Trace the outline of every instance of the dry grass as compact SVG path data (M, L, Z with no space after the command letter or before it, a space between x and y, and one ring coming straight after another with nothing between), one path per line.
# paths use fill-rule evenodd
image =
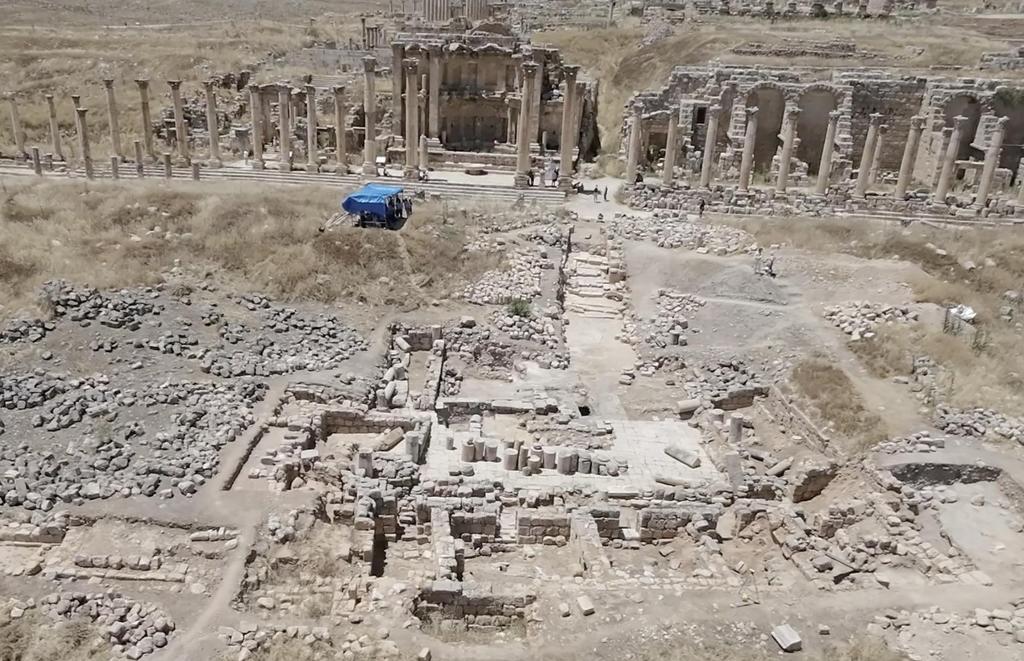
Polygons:
M96 661L110 657L110 649L99 637L95 628L84 620L75 620L53 624L38 616L28 615L20 619L0 624L0 660L5 661Z
M159 282L176 263L198 276L240 291L261 291L280 299L329 303L341 300L399 306L407 310L445 296L494 265L495 257L462 252L470 234L464 213L442 218L440 208L430 202L418 205L412 219L401 232L341 228L320 234L318 227L337 208L342 192L321 188L266 187L254 184L133 184L53 182L20 182L0 185L0 273L1 317L31 302L41 282L58 278L102 288Z
M253 661L317 661L328 658L341 658L340 654L336 657L332 654L326 655L327 646L323 644L311 645L300 639L290 638L278 638L249 657ZM237 654L223 656L224 659L237 659Z
M718 640L695 642L673 638L668 640L655 638L631 645L629 658L635 661L768 661L781 658L777 648L767 649L756 649L742 643L730 644ZM830 645L820 652L802 652L797 656L803 661L906 661L905 655L889 649L882 640L862 636ZM571 661L583 660L599 661L623 658L620 647L607 645L596 649L585 657L570 657ZM566 660L565 654L558 655L543 655L538 661Z
M966 303L978 312L977 326L986 337L979 351L973 350L970 336L954 337L943 335L940 328L883 329L874 341L853 343L853 350L877 376L891 376L898 371L907 373L912 355L928 355L950 372L947 401L963 406L991 406L1016 415L1024 414L1024 396L1021 389L1024 372L1024 355L1019 350L1021 330L1000 320L1000 310L1006 303L1002 295L1008 290L1024 290L1024 233L1013 229L940 230L917 225L904 229L892 224L858 220L822 220L783 218L730 220L723 221L751 232L761 245L776 243L818 253L840 253L868 259L900 259L918 266L924 273L908 279L916 300L944 305ZM1024 311L1016 310L1018 320ZM977 268L966 268L971 261Z
M858 451L871 446L886 437L886 430L882 418L866 408L855 386L844 371L821 357L800 361L793 369L788 382L800 397L809 404L808 414L825 428L825 432L835 440L840 441L839 448Z

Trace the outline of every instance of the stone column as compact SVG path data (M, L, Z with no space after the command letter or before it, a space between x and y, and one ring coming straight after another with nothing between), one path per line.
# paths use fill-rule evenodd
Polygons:
M188 142L188 135L185 123L182 100L180 92L181 80L168 80L168 85L170 86L174 110L175 130L176 143L179 156L187 163L190 161Z
M758 123L758 107L745 107L746 119L746 125L739 177L739 191L748 191L751 176Z
M888 125L883 124L879 126L874 153L872 159L872 166L869 175L869 186L877 183L881 162L882 147L888 130Z
M291 136L289 114L289 107L291 99L290 85L284 82L278 84L279 114L278 128L279 132L279 170L287 172L291 172Z
M152 159L156 160L156 154L154 149L149 101L149 79L135 79L140 95L140 101L142 129L142 141L145 147L146 154Z
M1009 118L1004 116L997 119L995 128L985 158L979 186L973 207L981 211L986 205L993 182L994 174L998 164L1007 125Z
M531 121L529 135L530 133L530 142L537 143L542 140L541 123L541 118L543 114L543 100L542 96L544 76L544 67L543 63L534 59L537 69L537 74L534 78L534 86L530 116ZM533 57L538 58L535 52Z
M211 167L222 167L219 138L219 131L214 80L204 82L206 102L206 112L207 126L209 138L209 161L208 165ZM254 134L252 139L255 141L257 139Z
M108 121L113 153L120 160L124 157L121 148L121 142L115 94L113 84L115 80L107 78L102 81L105 87L108 113Z
M35 146L31 148L31 157L33 172L38 176L42 176L42 164L41 160L40 149Z
M529 177L527 173L530 168L530 144L531 108L534 103L533 97L538 69L536 64L525 60L522 64L522 72L523 82L520 92L520 105L517 132L517 160L515 182L516 188L527 188L529 184Z
M363 59L364 69L364 97L365 131L363 168L363 175L376 175L376 132L375 121L376 109L375 86L376 58L366 55Z
M133 143L135 159L135 165L136 173L138 178L143 178L145 174L143 160L143 148L141 140L134 140Z
M406 95L405 102L406 113L405 120L405 162L404 175L406 179L417 179L416 152L418 144L419 87L418 74L418 61L414 59L405 59L402 63L405 74L405 91Z
M54 157L64 160L62 148L60 132L53 95L46 93L45 98L48 106L49 126L51 136L52 150Z
M700 179L700 188L710 188L713 162L718 129L719 117L722 107L716 104L711 106L707 110L707 115L708 121L706 127L706 132L704 149Z
M1021 181L1018 187L1017 205L1024 206L1024 159L1022 159L1022 163L1018 165L1018 177Z
M631 120L627 146L627 159L625 177L627 186L632 186L636 180L638 170L642 124L642 107L639 103L635 103L632 107L632 116Z
M838 122L841 114L838 110L829 112L829 121L818 167L818 173L815 190L815 194L819 196L824 196L827 192L831 171L831 164Z
M78 132L79 148L86 176L90 179L94 178L93 166L88 135L86 113L87 115L87 108L76 108Z
M959 148L960 138L967 121L965 116L957 116L953 118L954 124L944 157L943 163L938 182L934 195L934 203L943 204L951 186L955 168L955 163Z
M430 46L429 51L428 96L428 121L427 134L430 139L437 140L440 136L440 100L442 76L442 49L438 46Z
M272 114L272 106L273 96L276 96L276 86L271 84L258 86L258 101L261 119L261 125L263 132L263 145L272 145L274 140L275 130Z
M8 97L13 136L15 141L16 149L19 158L28 158L28 154L25 147L25 135L21 125L20 118L15 97L12 95Z
M426 135L421 135L419 141L419 153L418 162L419 168L425 172L429 169L429 159L428 140Z
M869 180L877 139L878 130L882 116L880 113L872 113L869 119L869 126L864 146L862 152L853 197L860 198L864 198L868 189Z
M307 172L317 172L319 167L318 160L317 127L316 98L316 91L313 85L305 85L306 99L307 123Z
M663 187L671 187L674 182L674 168L678 147L677 143L678 137L678 128L680 111L678 107L670 107L669 112L668 124L662 180Z
M335 86L333 90L334 94L335 114L336 149L337 173L343 175L348 174L347 148L346 131L346 103L345 92L346 88L343 86Z
M263 154L263 117L261 97L259 86L255 84L249 85L250 103L250 109L252 124L252 163L253 169L260 170L264 169Z
M894 194L896 200L904 200L913 174L920 143L926 119L922 116L912 116L911 125L901 162L896 188Z
M404 83L404 75L403 65L405 58L405 49L403 45L393 42L392 47L392 133L397 136L403 136L405 116L403 103Z
M783 141L775 190L776 193L785 193L787 188L792 156L797 119L801 111L798 107L791 106L784 111Z
M565 65L563 68L565 88L559 140L560 144L560 173L558 184L560 190L569 191L572 185L573 163L573 151L575 139L575 133L573 125L576 81L580 66L574 65Z

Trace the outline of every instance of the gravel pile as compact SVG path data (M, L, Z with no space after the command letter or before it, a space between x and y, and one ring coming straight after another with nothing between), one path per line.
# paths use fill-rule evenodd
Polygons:
M466 287L460 296L469 302L480 305L491 304L504 304L516 299L531 300L541 295L541 270L552 266L536 251L516 250L509 255L505 267L485 272L477 282Z
M611 233L620 238L647 241L666 248L683 248L722 255L753 251L757 248L753 237L744 231L728 227L689 221L685 216L661 212L649 217L616 214L610 223Z
M49 616L67 619L85 618L102 628L115 653L132 660L138 659L166 646L169 637L175 630L175 622L155 605L141 603L114 591L97 593L71 592L51 593L40 601L40 609Z
M981 438L991 435L996 437L1016 441L1024 446L1024 422L1018 418L1005 415L995 410L982 408L966 409L960 409L940 404L935 411L935 423L943 431L952 435Z
M657 310L656 314L644 320L634 314L633 319L625 323L622 336L626 342L635 345L642 342L650 347L663 348L672 345L686 345L685 333L689 327L687 316L697 311L707 303L703 298L669 289L659 289L656 300Z

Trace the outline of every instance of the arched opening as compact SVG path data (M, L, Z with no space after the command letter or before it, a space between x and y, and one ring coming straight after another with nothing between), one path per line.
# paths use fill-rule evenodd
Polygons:
M801 95L799 99L799 107L801 111L797 121L796 131L800 140L797 152L797 158L806 163L810 174L816 174L819 170L821 155L829 121L829 113L836 109L837 103L834 95L831 91L822 89L812 89Z
M957 160L967 160L971 154L971 144L975 137L981 117L981 104L975 97L967 95L959 95L952 98L945 106L944 115L946 126L953 126L953 117L962 116L966 117L967 121L962 131L957 152Z
M1024 88L1000 89L993 97L993 111L996 116L1004 116L1008 118L999 165L1010 170L1014 173L1014 183L1019 182L1023 173L1018 171L1021 157L1024 157Z
M785 99L781 90L774 87L755 87L747 96L747 107L757 106L758 110L757 130L755 138L754 155L754 170L763 172L770 169L773 157L781 143L779 136L782 125L785 106Z

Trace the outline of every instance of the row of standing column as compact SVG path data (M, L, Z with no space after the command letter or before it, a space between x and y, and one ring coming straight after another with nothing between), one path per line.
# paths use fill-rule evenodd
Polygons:
M888 127L881 123L882 115L874 112L869 118L868 129L852 196L856 198L864 198L870 186L876 181L880 167L883 140ZM954 118L953 127L944 129L945 148L938 184L933 196L936 202L943 203L951 184L961 137L967 118L959 116ZM925 117L913 116L901 161L894 197L899 200L905 200L915 165L925 124ZM1001 117L997 120L986 155L975 203L976 208L987 204L1009 118ZM795 139L795 129L800 109L790 106L785 111L781 137L782 145L774 191L781 193L786 191ZM749 191L758 124L758 107L745 107L746 128L739 172L738 190ZM826 194L830 180L837 128L841 113L831 110L823 144L814 193L821 196ZM710 188L721 106L713 105L708 108L705 142L700 177L701 188ZM680 107L670 108L662 183L667 187L673 185L675 163L678 147ZM626 180L631 183L636 177L641 141L641 106L632 107L627 149ZM1024 198L1024 183L1020 195Z

